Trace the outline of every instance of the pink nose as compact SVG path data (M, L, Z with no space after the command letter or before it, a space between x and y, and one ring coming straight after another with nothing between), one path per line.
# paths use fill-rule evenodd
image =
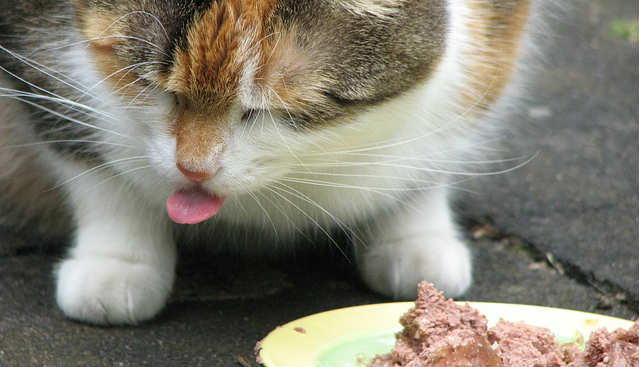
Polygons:
M189 170L184 167L179 163L177 163L177 167L184 176L186 177L190 180L197 183L202 182L208 180L212 177L212 174L208 172L198 172Z

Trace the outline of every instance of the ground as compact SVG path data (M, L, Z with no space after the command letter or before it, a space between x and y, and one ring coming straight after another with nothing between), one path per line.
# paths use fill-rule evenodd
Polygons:
M639 45L636 39L637 5L629 0L594 0L580 3L547 29L541 48L547 56L529 90L530 100L508 119L519 127L503 143L507 154L538 154L529 165L507 174L473 180L455 200L462 228L474 247L475 283L465 300L521 303L569 308L634 319L639 316L639 187L637 179L639 144ZM45 250L34 236L0 227L0 365L189 365L254 365L253 348L256 342L277 326L302 316L339 307L388 301L366 290L340 254L317 253L273 263L254 259L218 258L196 250L183 251L176 291L166 310L156 320L136 327L100 328L75 323L64 318L54 305L51 269L61 255L60 250Z

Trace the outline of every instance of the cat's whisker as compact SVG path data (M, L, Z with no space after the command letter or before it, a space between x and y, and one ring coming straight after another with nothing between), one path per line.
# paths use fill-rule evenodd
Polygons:
M56 98L56 99L48 98L50 97L44 95L5 88L1 88L4 90L25 95L32 98L47 99L59 103L63 103L72 106L71 109L86 114L85 110L113 119L113 116L90 106L74 101L68 99L34 84L24 79L9 71L0 65L0 69L14 78L28 85L33 88L41 91ZM45 72L38 68L35 68L46 75L51 77L68 85L81 92L83 96L89 96L93 98L98 98L84 90L71 85L50 74ZM21 61L30 66L33 67L30 63L20 59ZM78 110L77 108L80 108L84 110ZM23 57L18 55L17 57ZM65 74L59 73L59 74L63 75ZM12 51L6 50L10 52Z
M258 195L267 201L275 208L279 211L279 212L287 221L291 226L292 229L298 233L303 237L310 242L311 240L290 217L283 208L274 201L270 199L268 195L264 193L260 193L260 191L256 191L255 194ZM266 187L271 187L271 184L267 184Z
M130 65L127 66L113 72L89 88L89 90L93 90L111 78L122 72L127 71L120 79L121 81L124 77L137 68L143 66L159 64L163 64L162 62L154 61L150 61L148 62L142 62Z
M241 200L239 200L237 195L233 195L231 198L231 202L235 205L242 211L245 216L248 216L249 214L249 213L244 205L243 205Z
M0 95L2 97L6 97L10 98L15 97L21 97L44 100L56 103L65 105L71 109L75 111L80 112L86 114L93 113L107 118L113 120L114 116L87 105L73 101L69 99L64 98L52 97L40 94L28 92L12 89L0 87L0 92L7 92L13 94L6 94Z
M112 94L117 94L129 87L144 79L141 77L136 78L136 79L113 91ZM118 82L122 80L122 77Z
M95 185L90 188L92 190L102 185L119 177L143 170L152 168L152 166L150 165L144 165L146 166L142 166L123 171L108 177L102 180Z
M389 193L425 192L431 190L447 188L465 192L473 192L466 189L456 187L456 185L466 182L469 179L460 180L449 183L441 183L425 186L399 187L384 187L364 186L352 185L329 181L298 178L288 176L280 180L284 181L299 184L336 189L344 189L368 192L376 194L385 197L394 201L401 202L399 198Z
M275 35L279 35L280 36L277 40L269 55L269 56L266 61L256 67L254 71L256 75L257 74L265 68L269 63L281 39L281 32L274 32L264 37L257 42L251 47L247 50L247 53L252 52L256 49L256 48L261 47L261 41L267 38L271 37ZM261 78L255 78L256 81L262 81L265 79Z
M351 161L339 160L337 159L332 161L307 161L302 165L300 164L290 163L286 165L273 168L286 168L291 169L299 167L303 168L310 171L309 167L330 168L339 168L343 167L347 168L354 167L365 167L378 166L382 164L390 164L402 161L398 159L381 160L377 161Z
M402 181L406 182L417 183L432 184L437 182L411 177L407 177L387 175L363 174L335 173L330 172L296 171L292 171L289 173L294 175L317 176L333 177L352 178L368 178L381 179L391 181ZM294 179L299 177L287 176Z
M309 180L292 178L288 176L285 176L279 180L293 183L307 185L318 187L322 187L334 189L338 188L342 188L362 191L376 194L391 200L392 201L398 201L400 199L386 192L381 191L374 188L353 185L337 184L333 182L327 181Z
M90 174L111 167L116 164L121 163L139 160L144 160L150 158L147 156L135 156L133 157L123 158L100 164L94 167L88 169L56 185L44 191L46 192L50 192L77 180Z
M338 163L350 163L344 160L344 156L361 157L370 157L387 158L387 160L381 162L389 163L401 161L421 161L434 163L471 164L496 164L521 161L526 160L533 156L534 154L499 160L486 160L482 161L472 160L446 160L434 158L423 157L423 153L419 153L422 157L386 154L361 153L344 151L326 151L322 152L316 152L304 154L300 156L311 161L305 165L314 164L321 165L325 162L329 164ZM430 153L438 157L451 153L464 152L471 148L476 152L482 150L486 152L497 153L503 153L505 152L491 145L500 139L497 138L478 140L469 145L456 145L453 149L445 150L440 150ZM316 162L319 157L323 158L320 162ZM363 162L359 161L353 163L358 164Z
M60 100L68 101L68 99L50 91L35 84L30 82L23 78L13 73L0 65L0 70L4 71L5 73L18 80L33 88L59 99ZM45 96L29 92L23 92L23 91L7 89L8 90L13 91L17 93L28 94L34 96ZM5 89L7 88L2 88ZM38 97L41 98L43 97Z
M129 106L134 104L140 97L144 96L145 93L150 93L157 89L159 87L156 85L151 84L144 88L130 101L128 103ZM149 91L149 88L153 88L152 87L154 88Z
M307 195L296 189L282 182L277 182L274 184L285 187L286 189L280 187L280 191L281 190L299 199L308 203L317 208L332 219L344 233L350 233L354 238L362 243L364 242L351 227L345 224L342 220L338 218L333 214L321 205Z
M417 171L450 175L467 176L488 176L499 175L511 172L525 166L535 159L541 153L537 152L525 161L507 169L501 170L482 172L474 172L456 171L414 166L389 162L351 162L329 163L305 163L303 167L346 167L369 166L385 167L407 169Z
M275 129L277 133L283 141L292 157L295 159L303 166L304 164L303 162L291 148L287 140L282 134L280 130L277 122L274 118L271 112L271 109L267 109L273 123ZM267 87L275 97L279 99L292 122L294 120L286 104L275 90L269 86Z
M282 33L280 32L276 32L278 36L277 41L276 39L275 45L273 45L272 49L267 59L264 64L264 65L268 65L270 62L278 46L282 39Z
M239 135L242 140L244 139L249 129L249 122L252 122L252 119L254 111L253 110L249 110L249 114L247 119L241 124L241 129Z
M356 190L372 193L401 204L406 207L418 210L412 203L406 202L399 197L391 194L388 192L396 192L400 193L408 191L416 192L444 188L454 189L458 191L472 192L472 191L455 187L457 185L468 181L469 177L451 182L444 183L419 179L414 179L405 177L385 176L380 177L391 179L405 180L410 182L428 184L424 186L415 187L411 190L396 188L389 190L386 187L382 188L341 183L331 181L327 181L289 176L284 176L282 180L293 183L308 185L330 189L343 188L343 189ZM291 174L313 175L313 173L298 171L293 171ZM344 174L344 177L367 177L367 175L352 175ZM371 177L377 177L374 175L368 175Z
M336 189L349 189L358 190L377 193L381 193L385 191L395 192L410 191L418 191L416 190L408 190L405 188L395 188L377 187L373 187L354 185L334 182L330 181L326 181L311 179L298 178L289 176L284 176L286 177L280 178L280 180L293 183L304 184L324 187Z
M112 146L116 147L120 147L132 149L136 149L136 147L129 145L104 141L86 140L52 140L39 142L20 144L12 145L0 146L0 150L21 148L25 148L44 145L67 144L90 144Z
M280 102L282 106L287 114L289 118L289 123L297 130L305 129L308 133L311 130L304 126L299 126L301 125L295 123L295 119L293 117L287 104L275 90L272 87L268 86L267 87L270 91ZM316 142L312 141L310 143L317 148L321 149L323 147ZM324 140L329 144L333 142L328 138ZM321 134L317 136L319 139L325 138ZM283 83L285 88L288 88L286 84L287 83ZM302 101L302 106L306 105Z
M324 228L318 221L292 201L283 194L279 192L283 189L277 187L271 186L266 187L266 189L279 197L291 205L315 225L329 240L342 254L349 262L350 260L335 238L331 235L329 231Z
M259 117L260 123L260 130L263 131L264 129L264 121L266 113L265 112L262 108L260 111L259 109L259 116L255 120L251 127L251 129L253 129Z
M280 102L282 106L287 114L289 118L289 122L295 126L296 127L294 119L291 113L287 104L272 87L268 86L267 87L270 91Z
M409 156L404 156L381 154L353 153L341 153L350 156L372 158L385 158L400 161L414 161L434 163L456 164L467 165L481 165L498 164L523 161L530 158L530 155L496 160L450 160L429 158L425 157ZM302 155L302 157L313 157L329 155L328 153L319 153L321 154Z
M17 97L8 97L22 102L32 106L43 111L63 119L67 121L75 123L81 126L116 135L124 138L131 139L131 138L125 135L115 131L96 126L86 122L81 121L50 109L46 107L36 103L23 98Z
M280 237L279 232L276 225L275 224L267 210L265 208L257 197L256 195L249 191L247 191L247 195L252 198L262 211L264 213L265 217L271 225L274 232L278 240Z
M87 95L96 98L96 96L91 94L88 90L81 88L82 84L62 73L55 71L48 67L8 49L0 45L0 49L26 65L63 84L79 92L83 95ZM46 93L62 98L46 90L34 85L10 72L3 67L0 67L4 71L9 74L27 84ZM55 76L51 73L59 74L69 80L78 84L76 85L72 84ZM45 69L51 71L52 73L47 72Z

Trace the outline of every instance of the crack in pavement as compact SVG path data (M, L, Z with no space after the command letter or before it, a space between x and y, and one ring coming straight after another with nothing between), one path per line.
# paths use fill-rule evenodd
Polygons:
M544 252L532 243L519 236L507 232L494 225L494 221L490 218L485 218L480 219L466 218L462 219L462 225L467 228L473 239L485 238L499 242L507 242L511 248L520 250L527 254L530 258L536 262L544 262L559 274L593 290L600 295L602 306L605 307L613 303L617 303L636 313L639 313L639 298L634 297L631 292L629 292L613 282L607 279L598 279L593 272L587 271L567 260L560 258L549 252Z

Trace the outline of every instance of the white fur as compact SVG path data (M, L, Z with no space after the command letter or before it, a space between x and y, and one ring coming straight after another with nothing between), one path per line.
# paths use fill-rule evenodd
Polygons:
M467 0L448 0L450 17L446 52L433 74L426 83L357 116L356 120L335 124L312 133L294 131L285 126L286 115L277 116L265 113L249 124L238 124L242 104L246 107L264 106L250 82L257 66L252 62L245 71L237 107L226 117L225 148L208 164L222 166L222 171L203 185L212 192L227 198L227 204L209 224L220 222L258 227L277 233L280 238L292 237L296 232L317 228L328 235L329 227L338 226L356 234L357 258L364 279L372 289L389 296L405 299L414 297L418 280L426 279L433 282L451 296L462 294L471 283L471 258L454 225L447 201L447 186L456 176L446 173L464 170L453 161L463 159L473 147L479 127L471 127L467 112L475 107L464 105L461 93L467 81L463 76L465 51L472 47L465 23L468 16ZM176 143L169 133L171 98L161 91L150 90L145 97L149 104L145 108L125 109L127 103L113 94L102 84L94 87L92 106L112 117L101 119L101 127L118 132L96 131L96 139L127 146L104 147L104 155L116 174L99 170L86 173L91 168L72 162L61 163L54 153L47 151L41 156L55 172L72 205L77 226L73 249L57 270L57 302L69 317L95 323L136 323L151 318L163 307L173 284L176 255L164 202L173 191L192 184L176 168ZM86 86L96 85L101 79L93 69L85 66L91 62L84 46L71 47L66 69L76 71L73 77ZM356 1L358 11L386 13L398 1ZM370 231L362 232L352 226L361 219L374 218ZM408 192L411 198L408 205L403 198ZM138 155L140 160L127 160Z
M134 193L114 182L100 181L108 178L98 176L81 183L74 183L70 192L78 227L75 236L75 245L68 257L57 268L57 301L62 310L72 318L99 324L114 324L135 323L149 319L162 309L172 289L176 259L176 251L166 218L136 198Z
M416 284L425 279L433 283L449 297L455 297L465 293L472 281L470 251L460 239L448 206L446 190L433 190L422 195L413 207L395 212L376 221L367 237L366 242L358 246L358 260L360 264L363 278L372 289L386 295L399 299L414 299L417 294Z
M465 293L472 281L472 260L470 251L461 240L449 209L447 187L442 187L424 191L408 208L376 221L371 232L366 238L368 242L357 247L358 256L362 277L373 290L398 299L414 299L417 293L416 284L423 280L431 281L449 297L455 297ZM418 157L439 156L438 152L449 150L443 156L448 158L461 157L472 145L462 131L457 129L466 127L467 122L455 105L460 90L463 85L462 78L463 59L462 54L466 32L463 21L463 15L466 9L459 1L450 1L448 8L450 15L450 24L448 32L448 46L440 64L428 84L422 97L412 109L419 111L419 102L428 115L429 131L443 131L427 138L418 140L416 144L427 146L428 151L414 152ZM425 101L439 101L440 110L432 107ZM437 177L445 183L450 179L444 177ZM455 165L449 165L450 169L454 170Z

